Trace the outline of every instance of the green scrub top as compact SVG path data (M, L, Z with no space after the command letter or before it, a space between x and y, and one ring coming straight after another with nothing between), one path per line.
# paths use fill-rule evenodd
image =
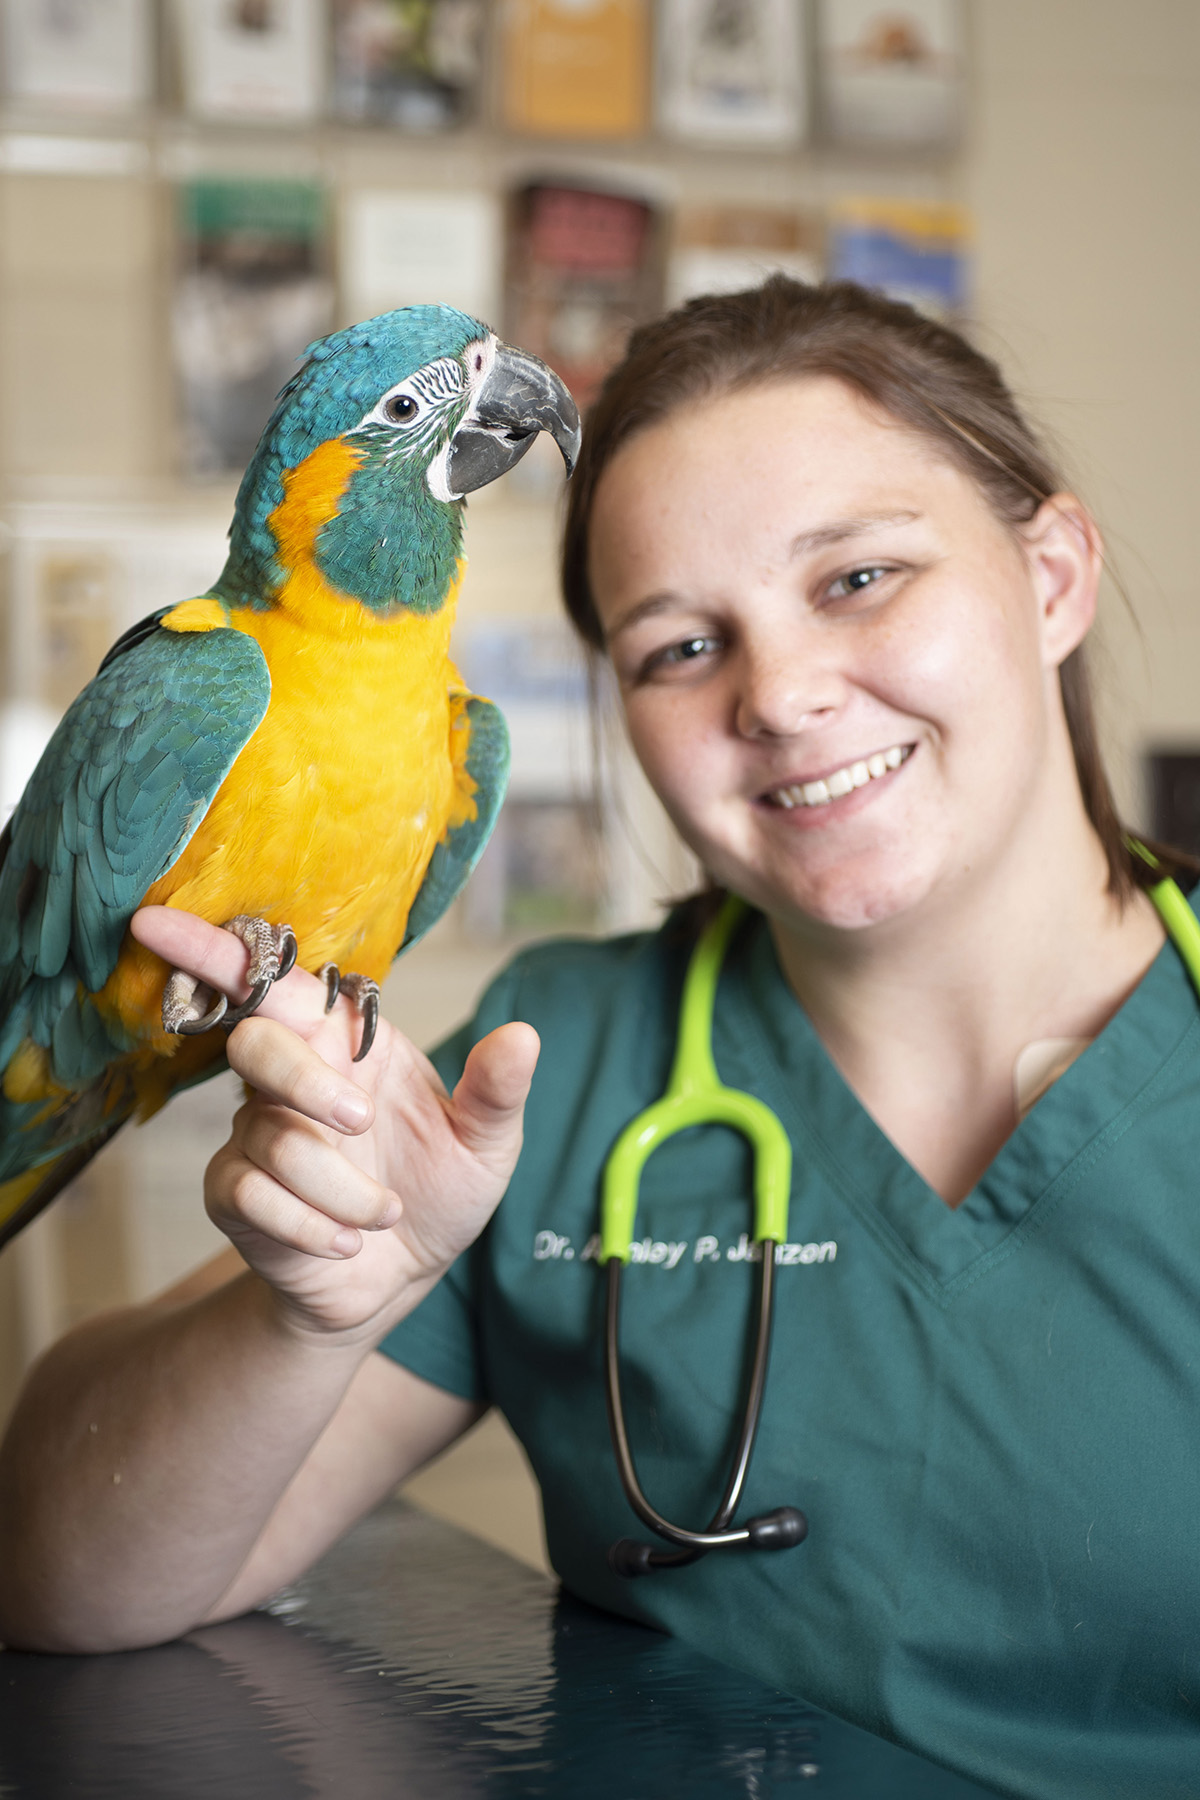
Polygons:
M785 982L762 916L751 914L732 943L718 990L713 1048L722 1079L759 1095L782 1119L796 1151L788 1237L779 1259L773 1355L761 1429L740 1516L797 1504L810 1519L808 1542L782 1554L720 1551L691 1566L627 1582L609 1573L605 1551L617 1537L646 1535L622 1494L606 1425L601 1355L603 1276L595 1255L601 1167L622 1126L665 1088L692 929L676 915L656 935L544 945L518 957L487 993L476 1016L433 1059L452 1086L473 1041L504 1021L528 1020L543 1037L522 1155L505 1199L482 1238L380 1348L442 1389L498 1404L525 1447L541 1487L551 1561L568 1588L592 1603L646 1622L972 1777L1031 1800L1166 1800L1200 1794L1200 1008L1170 943L1108 1027L1026 1116L970 1195L953 1211L917 1175L847 1087ZM623 1393L643 1489L669 1518L701 1528L719 1500L740 1409L752 1291L748 1150L729 1129L701 1126L663 1147L648 1163L622 1302Z

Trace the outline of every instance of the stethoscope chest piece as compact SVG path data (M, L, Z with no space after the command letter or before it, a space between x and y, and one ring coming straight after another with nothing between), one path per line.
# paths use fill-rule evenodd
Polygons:
M692 955L684 981L676 1054L665 1094L625 1127L605 1165L601 1209L601 1259L606 1272L604 1355L608 1421L625 1497L642 1522L674 1548L666 1549L624 1538L610 1548L607 1561L615 1573L628 1577L693 1562L712 1549L738 1545L756 1549L784 1549L800 1544L809 1529L803 1512L788 1505L734 1526L732 1522L742 1495L760 1419L770 1349L775 1271L775 1246L785 1240L791 1180L791 1145L777 1116L753 1095L726 1087L719 1079L712 1053L712 1021L717 981L732 932L745 909L742 902L731 896L701 936ZM754 1155L754 1238L760 1249L760 1280L744 1412L730 1474L717 1509L706 1530L696 1532L670 1523L650 1504L640 1486L628 1438L621 1395L619 1345L621 1279L633 1239L641 1173L647 1158L668 1139L691 1125L726 1124L748 1138Z

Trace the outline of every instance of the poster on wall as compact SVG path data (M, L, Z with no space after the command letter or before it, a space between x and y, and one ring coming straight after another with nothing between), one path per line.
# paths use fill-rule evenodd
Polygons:
M313 183L285 181L229 181L212 179L183 183L179 192L181 250L172 314L173 349L181 402L181 433L185 473L197 477L240 473L252 454L280 389L295 370L305 346L331 329L333 294L326 271L324 190Z
M0 17L0 48L3 54L4 91L12 98L61 108L115 112L141 105L151 97L153 66L151 0L4 0Z
M666 275L666 305L673 308L698 295L734 292L760 285L769 274L779 272L809 283L822 279L822 223L815 214L797 209L750 206L688 206L677 211Z
M963 77L962 20L959 0L906 0L901 4L879 4L879 0L818 0L817 71L821 112L826 134L835 142L882 147L936 148L952 144L961 130Z
M650 201L629 194L558 183L538 183L521 188L512 198L508 228L505 318L505 336L545 359L564 379L582 410L587 407L605 373L622 354L630 328L661 309L662 288L657 210Z
M968 298L971 221L965 209L954 204L884 199L846 199L832 207L829 228L829 272L832 278L852 280L907 302L934 318L955 321L964 315Z
M492 194L467 190L360 189L347 193L341 207L340 275L346 310L355 318L370 317L396 307L433 302L446 303L489 323L499 316L502 227L500 203Z
M483 0L334 0L331 15L333 62L333 110L345 120L389 125L416 132L435 131L463 123L476 109L481 72Z
M324 84L324 10L317 0L176 0L174 21L181 53L184 100L189 111L200 117L215 119L299 120L315 118L322 108Z
M599 139L638 136L647 128L650 27L648 0L505 0L500 12L501 89L503 122L511 130L526 134Z
M662 0L658 10L657 111L659 126L667 136L701 142L780 147L797 144L805 135L807 120L803 11L797 0Z

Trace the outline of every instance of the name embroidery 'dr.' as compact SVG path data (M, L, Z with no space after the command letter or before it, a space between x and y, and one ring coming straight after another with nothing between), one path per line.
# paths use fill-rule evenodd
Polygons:
M728 1262L761 1261L762 1247L743 1232L735 1243L722 1248L718 1237L703 1234L692 1244L688 1241L660 1241L647 1238L630 1243L631 1263L660 1266L671 1271L679 1266L690 1250L693 1264ZM835 1240L819 1242L776 1244L775 1261L777 1266L810 1266L835 1261L838 1248ZM533 1259L539 1261L574 1261L577 1254L570 1237L544 1228L536 1233L533 1244ZM600 1233L591 1236L577 1255L580 1261L592 1261L598 1257L601 1245Z

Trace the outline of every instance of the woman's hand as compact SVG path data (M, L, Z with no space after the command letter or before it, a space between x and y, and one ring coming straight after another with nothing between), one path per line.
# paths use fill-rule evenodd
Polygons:
M205 1177L208 1214L273 1291L285 1322L303 1333L380 1337L421 1299L459 1253L477 1238L505 1190L521 1147L523 1109L540 1046L532 1028L517 1022L496 1030L474 1048L452 1097L425 1056L382 1019L368 1058L352 1063L362 1023L344 999L326 1016L324 984L299 968L272 988L258 1013L235 1028L228 1041L229 1063L254 1092L235 1117L230 1141L215 1156ZM236 998L245 994L248 952L234 936L174 908L154 907L135 915L134 937L171 963Z

